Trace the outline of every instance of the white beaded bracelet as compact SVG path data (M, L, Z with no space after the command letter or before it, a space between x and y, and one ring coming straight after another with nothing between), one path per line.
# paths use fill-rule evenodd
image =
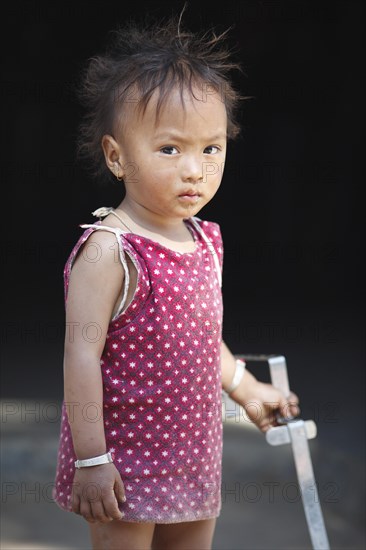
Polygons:
M245 370L246 363L240 359L236 359L236 367L234 375L232 381L230 385L225 391L230 395L239 385L243 377Z
M113 457L111 453L112 452L106 452L108 453L99 456L87 459L80 460L76 460L75 463L75 467L78 468L89 467L113 462Z

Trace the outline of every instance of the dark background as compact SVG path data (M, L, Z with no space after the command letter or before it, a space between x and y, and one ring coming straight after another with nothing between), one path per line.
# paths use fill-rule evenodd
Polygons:
M222 185L216 197L199 215L220 223L225 245L224 290L225 322L223 335L234 353L281 353L287 357L291 387L300 395L303 417L316 419L320 438L362 454L364 446L364 209L363 194L364 178L364 1L228 1L217 4L211 1L190 1L183 21L193 32L213 26L219 31L231 26L230 40L246 73L233 79L242 94L255 97L245 102L241 112L242 138L230 145ZM81 231L77 224L95 221L90 212L101 206L118 206L123 192L117 185L99 188L75 162L75 138L81 110L72 92L85 60L103 49L108 32L130 15L141 19L147 12L158 18L180 12L184 2L138 1L129 4L122 2L11 2L3 13L2 124L1 180L4 197L2 209L3 301L1 373L3 399L61 400L64 327L63 266ZM253 367L261 379L269 378L263 367Z

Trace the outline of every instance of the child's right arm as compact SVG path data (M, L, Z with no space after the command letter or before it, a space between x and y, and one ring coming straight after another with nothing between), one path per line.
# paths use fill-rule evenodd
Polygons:
M104 348L108 326L112 316L113 308L124 282L124 270L119 259L115 236L107 231L97 230L89 237L74 263L70 276L66 309L66 329L64 353L64 399L66 404L75 452L78 459L90 458L107 453L103 417L103 391L100 358ZM118 501L124 502L124 490L122 481L114 464L107 464L77 469L75 473L72 494L72 510L90 521L108 521L121 518L122 514L118 508Z

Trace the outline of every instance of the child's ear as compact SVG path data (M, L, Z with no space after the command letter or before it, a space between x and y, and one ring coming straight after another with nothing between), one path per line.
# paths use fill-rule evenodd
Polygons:
M123 171L122 166L123 166L121 150L120 146L114 138L111 135L105 134L102 139L102 146L105 158L106 163L108 167L115 176L120 180L123 176Z

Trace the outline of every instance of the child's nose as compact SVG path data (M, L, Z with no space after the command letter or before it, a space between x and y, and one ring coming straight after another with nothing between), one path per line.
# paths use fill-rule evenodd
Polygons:
M197 182L203 179L203 163L201 158L196 157L192 155L192 156L187 157L184 161L182 169L182 174L181 176L183 181Z

